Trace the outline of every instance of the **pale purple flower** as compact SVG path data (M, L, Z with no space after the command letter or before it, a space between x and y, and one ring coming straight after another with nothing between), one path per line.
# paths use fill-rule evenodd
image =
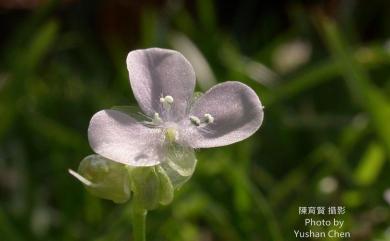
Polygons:
M97 154L114 161L132 166L151 166L164 163L167 156L172 155L170 148L173 144L190 151L196 148L204 148L228 145L246 139L259 129L263 119L263 107L257 95L251 88L239 82L229 81L216 85L200 96L194 97L195 79L195 73L190 63L178 52L171 50L152 48L129 52L127 59L127 67L129 72L130 82L134 95L143 113L148 118L142 121L117 109L108 109L97 112L91 119L88 131L89 142L92 148Z

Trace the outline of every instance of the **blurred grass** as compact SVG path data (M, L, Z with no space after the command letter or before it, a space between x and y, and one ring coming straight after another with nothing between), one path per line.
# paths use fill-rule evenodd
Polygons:
M90 240L109 241L127 240L132 232L128 205L117 205L91 197L67 172L67 168L76 168L81 159L91 153L86 134L90 116L99 110L113 106L135 104L128 82L125 60L127 52L133 49L156 46L180 49L194 64L201 62L197 69L201 90L216 81L235 79L250 85L260 96L265 106L265 121L259 132L246 141L226 147L198 151L199 164L193 179L177 192L173 204L149 213L147 234L148 240L192 241L199 240L275 240L295 240L293 230L298 228L305 229L302 216L298 215L298 206L346 206L348 212L342 217L346 222L345 231L352 231L352 240L389 240L389 204L383 199L384 191L389 188L390 118L390 100L389 7L382 1L309 4L294 2L260 4L256 1L244 1L239 3L199 0L186 2L178 1L137 3L76 1L67 5L54 1L33 10L0 10L0 241L41 240ZM375 24L375 32L366 26L366 21ZM292 57L282 72L277 69ZM307 44L306 48L300 48L296 42ZM280 60L275 53L285 51Z

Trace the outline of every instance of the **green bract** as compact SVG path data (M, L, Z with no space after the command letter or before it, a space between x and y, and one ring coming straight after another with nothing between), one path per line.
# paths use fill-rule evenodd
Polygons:
M174 189L178 188L186 182L191 176L195 168L196 162L195 156L191 153L187 153L176 146L172 145L172 149L170 153L167 157L167 161L162 164L150 167L131 167L118 163L97 155L91 155L84 158L81 162L77 173L70 172L75 176L83 183L85 187L91 194L100 198L111 200L116 203L124 203L129 200L132 192L132 202L140 209L145 209L149 210L154 209L160 204L167 205L172 202L174 195Z

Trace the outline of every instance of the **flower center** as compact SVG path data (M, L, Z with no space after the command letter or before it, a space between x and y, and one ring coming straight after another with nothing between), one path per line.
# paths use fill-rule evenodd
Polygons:
M165 136L165 140L166 140L170 143L175 142L178 140L179 134L177 130L177 126L175 123L167 121L165 121L160 117L159 113L155 112L152 120L151 124L155 127L162 129Z
M168 142L173 143L171 142L176 142L178 139L178 133L176 129L172 127L168 127L165 131L165 137Z
M174 98L169 95L163 96L158 100L162 105L162 114L161 112L163 118L160 117L160 113L155 112L151 123L156 127L163 129L164 136L166 141L170 143L177 142L179 138L179 134L176 124L171 122L169 116L171 108L174 102ZM190 122L194 125L201 128L213 123L215 119L209 112L200 117L192 115L189 116Z

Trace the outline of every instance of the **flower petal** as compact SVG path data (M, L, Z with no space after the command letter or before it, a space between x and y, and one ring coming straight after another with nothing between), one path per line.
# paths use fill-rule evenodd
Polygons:
M94 115L91 120L88 131L88 136L91 147L96 153L111 160L133 166L152 166L158 164L161 159L162 148L161 131L158 129L149 128L143 125L128 115L119 111L113 110L102 110Z
M163 117L167 118L173 121L178 120L184 116L186 111L188 101L193 93L195 85L195 74L191 64L187 61L183 55L176 51L157 48L149 48L151 49L136 50L129 53L127 57L127 67L129 72L130 82L134 95L143 111L152 117L156 111ZM172 96L174 101L170 109L169 113L165 114L159 99L166 96Z
M239 82L230 81L216 85L205 93L193 106L189 115L197 117L204 122L198 126L187 121L187 128L185 137L187 144L195 148L202 148L228 145L242 140L247 138L257 131L261 125L263 120L263 107L256 93L249 87ZM204 123L205 119L205 114L210 114L214 119L212 123Z

